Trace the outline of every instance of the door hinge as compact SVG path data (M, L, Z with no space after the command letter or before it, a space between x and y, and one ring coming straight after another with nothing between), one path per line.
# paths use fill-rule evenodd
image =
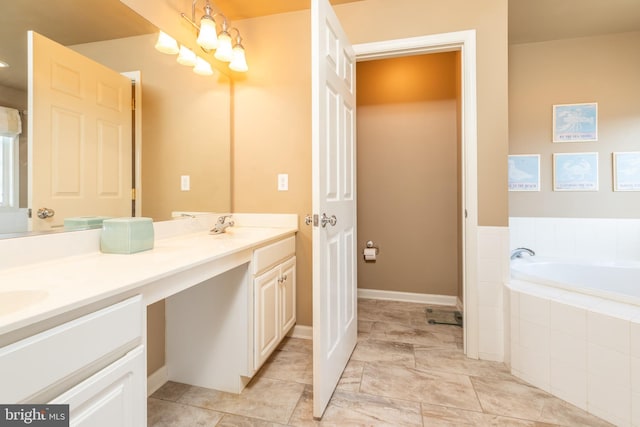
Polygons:
M32 218L32 209L30 208L28 208L28 212L27 212L28 214L28 218Z
M466 209L464 211L464 218L466 219L468 217L468 213Z
M137 189L133 188L131 190L131 200L135 201L136 199L136 190Z

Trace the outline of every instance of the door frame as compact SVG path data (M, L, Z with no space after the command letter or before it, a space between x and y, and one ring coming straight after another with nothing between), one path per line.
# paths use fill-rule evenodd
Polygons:
M461 181L462 193L462 227L463 301L464 351L468 357L477 359L479 348L479 330L477 280L478 189L477 184L477 119L476 86L476 30L470 30L407 38L357 44L353 45L357 62L362 61L452 51L461 51L462 80L461 91L462 106L461 111L462 120L461 127L462 177Z
M135 98L132 106L135 118L132 126L134 126L134 137L135 151L132 160L135 166L135 175L132 180L135 191L135 210L137 218L141 216L142 206L142 99L141 76L141 71L122 72L121 74L129 78L135 86L134 93Z

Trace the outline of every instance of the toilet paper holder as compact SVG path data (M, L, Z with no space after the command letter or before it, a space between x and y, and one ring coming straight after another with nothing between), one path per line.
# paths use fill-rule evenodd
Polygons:
M379 249L374 243L374 242L370 240L366 242L366 249L364 250L363 251L363 256L365 259L365 261L375 261L375 257L379 254L380 250ZM366 253L370 251L365 250L368 249L375 249L375 254L373 258L373 259L368 258L368 254Z

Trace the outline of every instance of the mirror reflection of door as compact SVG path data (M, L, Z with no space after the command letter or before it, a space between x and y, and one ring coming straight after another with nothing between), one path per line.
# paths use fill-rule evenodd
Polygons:
M132 146L131 81L120 74L34 32L29 32L29 133L29 154L32 158L29 183L29 206L32 210L31 230L49 230L64 226L64 218L94 216L121 217L131 216L132 162Z

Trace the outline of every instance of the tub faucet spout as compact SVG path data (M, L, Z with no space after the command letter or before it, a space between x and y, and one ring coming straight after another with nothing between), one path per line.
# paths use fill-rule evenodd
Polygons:
M522 258L522 253L526 253L530 256L534 256L535 254L536 253L532 250L527 248L517 248L513 250L512 249L510 259L513 260L517 258Z

